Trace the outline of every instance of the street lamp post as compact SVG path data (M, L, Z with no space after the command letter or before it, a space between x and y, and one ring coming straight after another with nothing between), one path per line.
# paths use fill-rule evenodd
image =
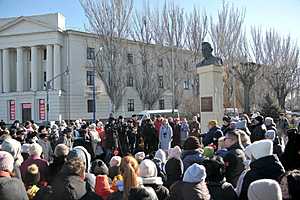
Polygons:
M44 86L46 87L46 119L48 123L49 120L49 89L51 89L51 83L56 79L60 77L68 74L69 73L69 69L67 68L65 71L57 75L51 79L45 82Z

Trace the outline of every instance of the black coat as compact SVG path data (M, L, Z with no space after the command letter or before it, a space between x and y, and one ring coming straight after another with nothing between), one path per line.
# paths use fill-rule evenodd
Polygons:
M231 183L235 188L240 175L244 170L244 161L246 160L245 155L241 146L237 144L234 144L229 148L224 158L224 162L226 163L226 170L225 174L226 180L230 183Z
M223 181L221 182L207 182L207 186L210 194L211 196L211 200L237 200L238 198L238 197L233 187L230 183Z
M172 158L168 160L165 166L166 176L167 176L167 180L165 184L165 186L169 188L173 183L182 179L183 171L183 162L181 160L174 158Z
M256 141L258 141L264 139L265 139L266 128L264 124L259 124L255 126L254 125L250 136L250 138L252 143Z
M21 180L17 179L18 178L4 177L0 177L0 199L3 200L28 200L28 198L24 185Z
M208 132L204 134L203 139L203 145L206 146L212 143L217 146L218 144L218 139L223 136L223 134L220 128L218 127L214 127L210 129L209 130Z
M161 185L151 184L144 184L145 187L149 187L153 188L153 189L155 192L157 196L158 200L166 200L164 199L169 198L169 190L165 187Z
M239 199L240 200L248 200L247 194L250 184L255 181L261 179L269 179L278 180L280 177L285 171L282 165L278 159L275 155L270 155L272 156L267 156L256 160L251 163L250 165L250 169L246 174L243 180L243 182L241 192Z

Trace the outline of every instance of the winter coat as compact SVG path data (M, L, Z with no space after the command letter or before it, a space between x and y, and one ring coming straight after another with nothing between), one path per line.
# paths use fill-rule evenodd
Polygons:
M143 128L142 135L146 143L149 143L151 145L155 145L157 140L157 136L155 132L155 127L154 125L150 123L146 123Z
M180 134L181 124L175 124L173 133L173 137L172 146L180 146Z
M169 190L165 187L162 184L160 177L151 177L149 178L142 178L143 184L143 186L148 187L152 187L155 192L157 196L158 200L164 200L169 197Z
M286 145L285 148L284 152L280 159L283 165L286 170L300 169L300 153L299 155L300 147L300 134L295 134L297 135L290 136Z
M209 131L203 135L203 145L206 146L212 143L217 146L218 146L218 139L223 136L223 134L220 128L218 127L214 127L210 129L209 130Z
M53 151L51 145L49 141L44 141L43 139L39 139L37 143L40 144L43 150L43 158L49 162L52 158L54 154L53 155Z
M180 135L180 139L181 141L185 141L189 135L189 130L190 132L189 126L187 122L183 122L182 124L181 122Z
M230 183L223 181L219 182L207 182L207 186L212 200L238 200L238 197L233 187Z
M243 182L241 192L239 199L240 200L248 200L247 193L249 187L251 183L257 180L262 179L269 179L278 180L280 177L285 171L282 165L278 159L275 155L273 155L269 156L263 157L254 161L250 163L250 169L246 174L243 180Z
M9 177L0 177L0 199L3 200L28 200L28 197L23 183L20 179Z
M114 149L118 147L118 137L117 128L115 124L109 123L105 125L105 148L110 149L110 150Z
M20 167L20 171L21 171L22 178L24 178L27 171L28 166L30 166L32 164L36 164L38 166L40 174L40 180L42 181L46 181L48 177L49 170L48 166L48 162L46 160L42 159L38 156L31 156L26 160L24 161Z
M184 150L182 154L182 158L184 169L185 172L186 170L189 166L190 166L195 163L201 164L204 159L202 155L202 152L199 150Z
M62 168L65 162L65 158L63 157L54 157L53 164L52 162L49 166L49 175L48 180L50 184L52 181L56 176Z
M259 140L265 139L265 134L267 130L265 125L263 124L257 124L259 125L255 125L252 130L250 137L252 143Z
M157 136L158 137L159 137L160 129L162 125L162 121L156 120L155 119L154 124Z
M181 159L180 160L175 158L172 158L168 160L165 166L165 169L167 180L165 184L166 187L169 188L170 188L171 185L177 181L181 180L182 178L184 168L183 167L183 163Z
M101 140L99 134L96 130L91 130L89 133L91 140L91 144L94 155L96 155L96 149L97 145L100 145L101 143L100 144Z
M173 132L171 126L168 124L164 125L162 125L160 129L159 136L159 143L160 149L167 151L167 150L171 148L171 144L173 135Z
M151 199L152 200L158 200L157 195L156 195L154 190L150 187L145 187L141 186L143 187L132 188L130 189L128 197L128 200L145 200L143 199L147 200Z
M172 185L170 189L170 196L169 200L210 200L210 195L207 187L205 183L204 182L196 183L187 183L182 181L178 181Z
M233 185L235 188L241 172L242 173L244 169L244 162L246 159L244 151L243 153L243 148L239 145L237 144L235 144L228 148L228 151L225 156L224 159L225 164L226 168L225 176L227 181Z
M190 136L194 136L198 138L200 135L201 130L200 129L200 123L197 121L192 121L190 124L190 129L191 133L190 131Z

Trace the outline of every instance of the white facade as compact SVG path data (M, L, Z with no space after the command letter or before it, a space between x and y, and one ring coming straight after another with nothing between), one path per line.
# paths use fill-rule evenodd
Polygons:
M92 64L87 58L87 46L95 48L95 39L92 34L71 30L65 30L65 19L63 15L57 13L51 14L23 17L5 18L0 19L0 118L8 123L12 123L14 119L22 121L28 119L29 117L37 122L47 120L45 106L41 105L41 101L46 104L46 94L44 82L54 79L49 92L49 120L60 120L58 119L74 120L79 118L88 119L92 119L93 113L87 111L87 101L92 99L92 86L87 86L87 71L93 70ZM140 112L143 108L138 96L134 88L128 87L121 107L116 114L121 114L127 116ZM110 112L110 100L106 93L103 85L99 79L96 79L96 118L107 118ZM171 108L171 93L167 91L163 98L165 103L165 109ZM128 99L134 99L134 112L128 112ZM70 73L54 78L63 73L68 69ZM159 106L157 102L157 110Z

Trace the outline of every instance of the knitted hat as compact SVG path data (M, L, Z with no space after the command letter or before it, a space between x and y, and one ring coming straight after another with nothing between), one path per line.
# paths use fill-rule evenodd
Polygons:
M200 142L198 138L194 136L189 136L191 137L188 137L184 143L183 148L185 150L192 150L199 149L201 147Z
M204 147L204 149L203 156L208 158L212 158L214 155L214 148L210 146L208 146Z
M30 145L29 150L29 154L32 155L41 156L41 155L43 151L42 147L38 144L36 143L34 143Z
M169 160L171 158L175 158L180 159L182 151L180 147L178 146L173 147L175 148L170 148L168 151Z
M193 183L198 183L204 181L206 177L206 171L204 166L196 163L194 163L194 164L187 168L186 172L184 174L183 180L184 182Z
M74 158L80 158L85 164L86 173L87 172L91 171L90 170L91 156L89 152L88 154L88 151L82 146L77 146L73 148L69 153L67 157L68 160L70 160Z
M273 142L271 140L265 139L263 140L257 141L253 143L246 147L245 152L247 152L247 155L251 155L251 158L258 159L264 157L269 156L273 154Z
M7 171L12 172L14 168L14 159L11 154L5 151L0 151L0 171Z
M138 162L142 162L140 161L144 160L145 156L145 153L143 152L139 152L135 154L135 158Z
M25 173L24 180L23 180L26 186L27 185L37 185L39 183L40 179L40 174L38 166L35 164L31 164L33 165L28 166L27 171Z
M251 183L248 190L248 199L251 200L282 200L282 194L280 186L275 180L267 179L261 179Z
M158 149L155 154L154 158L158 159L159 160L163 163L165 164L167 160L166 154L165 151L161 150L163 149Z
M146 159L141 162L139 167L140 171L140 177L148 178L151 177L156 177L157 175L157 170L156 166L154 162L148 159Z
M69 151L69 147L64 144L58 144L55 148L54 153L55 157L66 157L68 155Z
M119 156L113 156L110 161L109 165L111 166L109 167L120 166L121 162L121 159L123 159Z
M265 134L265 138L267 139L271 139L273 142L276 136L276 134L274 130L267 130L267 132Z
M106 165L102 160L98 159L97 159L93 161L91 167L91 172L97 176L98 175L108 175L109 173L108 167Z
M96 178L95 193L101 197L106 197L110 195L110 194L114 192L110 187L108 179L109 178L105 175L98 175Z

